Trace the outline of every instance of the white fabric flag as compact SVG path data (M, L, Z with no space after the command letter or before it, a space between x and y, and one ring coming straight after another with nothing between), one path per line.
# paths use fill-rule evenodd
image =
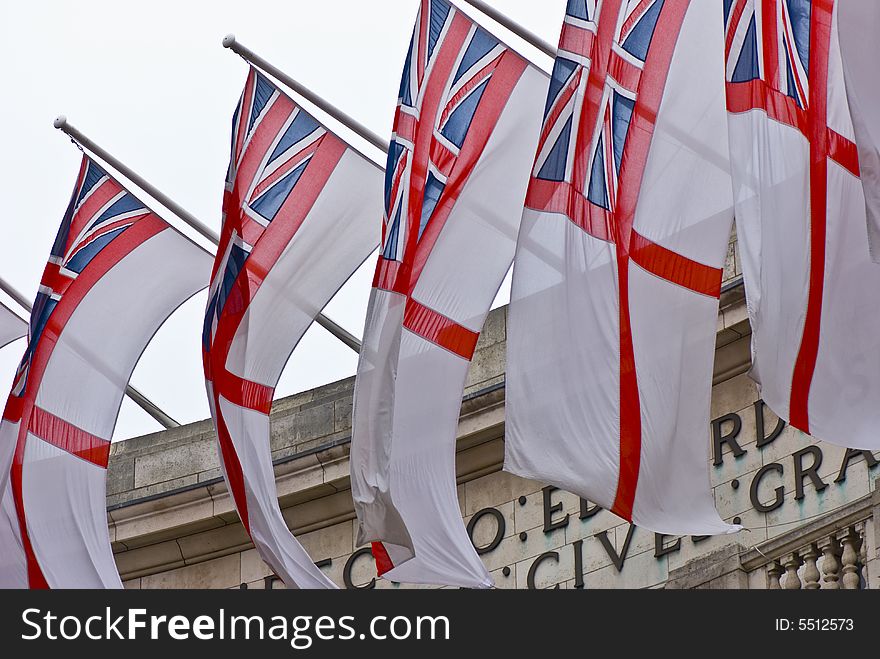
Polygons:
M876 293L880 288L880 267L869 258L863 187L859 178L859 160L847 97L838 31L838 3L828 0L794 0L758 3L736 1L727 10L727 93L738 237L752 331L752 374L768 407L793 426L829 442L862 449L880 449L880 331L880 307ZM876 62L871 63L874 75L855 90L856 98L868 98L877 92Z
M838 24L839 40L847 96L857 145L861 179L866 202L869 241L872 258L876 262L880 262L880 73L877 68L880 61L880 2L860 0L841 0L838 12Z
M0 587L101 588L122 586L113 558L107 524L105 476L114 426L129 378L143 350L167 317L180 305L207 284L212 257L157 216L85 156L69 206L44 271L31 318L28 347L19 366L0 426L0 492L4 493L0 518Z
M508 320L505 471L549 483L584 497L647 529L668 534L712 534L738 530L718 518L709 481L707 435L720 282L732 220L732 208L721 55L722 13L719 2L607 0L603 2L568 2L517 247Z
M0 303L0 348L19 338L27 334L27 323L16 314L4 305Z
M334 588L334 583L317 568L286 525L277 497L270 443L270 413L274 390L288 357L320 311L379 243L375 218L381 211L381 169L328 131L252 67L233 121L232 150L224 200L224 220L205 319L203 351L206 380L224 474L241 519L262 558L289 588Z
M531 160L540 127L540 107L548 85L546 76L444 0L422 0L404 69L386 173L383 241L369 306L355 389L351 462L353 495L359 522L357 543L372 542L379 573L394 581L487 587L493 583L470 541L461 518L456 489L455 456L456 429L466 374L483 322L511 262Z

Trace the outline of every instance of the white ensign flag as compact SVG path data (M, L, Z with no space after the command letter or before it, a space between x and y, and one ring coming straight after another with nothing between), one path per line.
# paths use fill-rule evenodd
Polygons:
M668 534L708 534L736 531L717 515L709 480L707 435L719 293L732 219L732 203L724 104L721 3L712 1L568 2L517 247L508 322L505 470L577 493L644 528Z
M270 441L270 414L274 390L291 353L323 307L379 243L375 218L380 212L382 170L322 126L252 67L233 119L232 146L223 205L224 221L210 289L203 335L203 363L224 475L242 522L261 557L289 588L334 588L333 582L319 570L289 529L278 502Z
M379 573L394 581L487 587L493 582L472 545L461 518L456 489L455 456L456 430L466 374L486 315L511 262L531 160L540 126L540 109L548 78L445 0L422 0L403 73L386 173L382 248L373 284L355 388L351 461L352 491L359 522L357 542L372 542Z
M752 376L759 384L762 398L775 413L796 428L834 444L863 449L880 449L880 299L880 267L869 256L865 188L876 203L878 193L875 120L878 89L877 61L850 62L848 78L841 57L842 42L859 38L851 20L878 16L873 2L856 3L828 0L778 0L760 3L736 2L727 10L727 88L732 166L735 189L737 230L752 332ZM853 116L864 121L865 181L860 180L860 158ZM849 32L839 20L846 15Z
M207 284L212 257L156 215L88 158L84 157L73 195L44 271L31 316L28 345L19 367L0 424L0 491L3 495L0 516L0 588L122 588L111 549L107 523L105 478L112 434L125 390L137 361L156 331L175 309Z

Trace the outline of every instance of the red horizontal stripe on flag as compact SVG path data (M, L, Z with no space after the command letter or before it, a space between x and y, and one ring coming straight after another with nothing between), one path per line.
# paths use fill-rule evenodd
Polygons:
M842 136L835 131L828 129L827 143L828 153L829 157L847 170L856 177L860 177L860 170L857 146L854 142Z
M102 468L106 468L108 463L110 450L110 442L85 431L50 413L39 407L35 406L30 417L29 431L39 438L64 451Z
M216 394L220 395L233 404L268 415L271 411L274 389L265 385L240 377L224 369L219 373L213 372L213 382Z
M480 334L463 326L411 298L407 302L404 314L403 326L419 336L446 349L455 354L467 360L471 360Z
M757 79L746 82L736 83L728 82L726 86L727 110L732 113L741 113L756 109L764 110L771 119L795 127L806 136L808 128L806 112L797 106L795 99L769 87L765 81Z
M807 112L797 106L795 99L769 87L763 79L739 83L726 83L727 110L732 113L741 113L756 109L765 111L769 118L798 129L804 136L808 136L808 121ZM856 144L833 130L827 129L828 156L855 176L860 176L860 171Z
M556 182L533 178L529 187L525 204L528 208L543 212L563 214L588 234L600 240L611 241L611 227L612 219L609 211L591 203L568 182Z
M720 296L722 269L707 266L668 249L642 236L633 229L630 251L632 261L647 271L663 279L698 293L716 298Z

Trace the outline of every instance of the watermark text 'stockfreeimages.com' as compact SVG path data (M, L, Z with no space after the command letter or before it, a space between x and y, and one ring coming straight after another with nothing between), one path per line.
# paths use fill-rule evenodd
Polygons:
M288 642L293 649L309 649L315 641L376 640L450 640L450 622L446 616L390 616L376 615L360 622L355 616L321 616L299 615L293 617L256 615L228 615L223 608L212 615L151 615L145 608L129 608L119 615L107 607L102 615L83 617L75 615L58 616L47 610L28 608L22 612L22 640L75 640L85 638L91 640L155 640L169 638L175 640L271 640Z

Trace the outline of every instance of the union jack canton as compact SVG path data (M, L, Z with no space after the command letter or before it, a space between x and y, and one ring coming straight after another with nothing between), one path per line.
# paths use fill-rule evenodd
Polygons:
M409 295L415 287L421 269L464 184L471 173L513 88L525 66L523 59L482 28L462 15L445 0L429 0L421 3L403 72L385 176L385 204L381 253L373 286Z
M11 396L21 397L28 384L28 375L32 360L39 347L41 336L51 315L69 286L95 257L115 239L136 222L151 215L151 211L133 195L110 177L91 159L84 157L74 193L57 235L41 280L31 316L27 349L16 371Z

